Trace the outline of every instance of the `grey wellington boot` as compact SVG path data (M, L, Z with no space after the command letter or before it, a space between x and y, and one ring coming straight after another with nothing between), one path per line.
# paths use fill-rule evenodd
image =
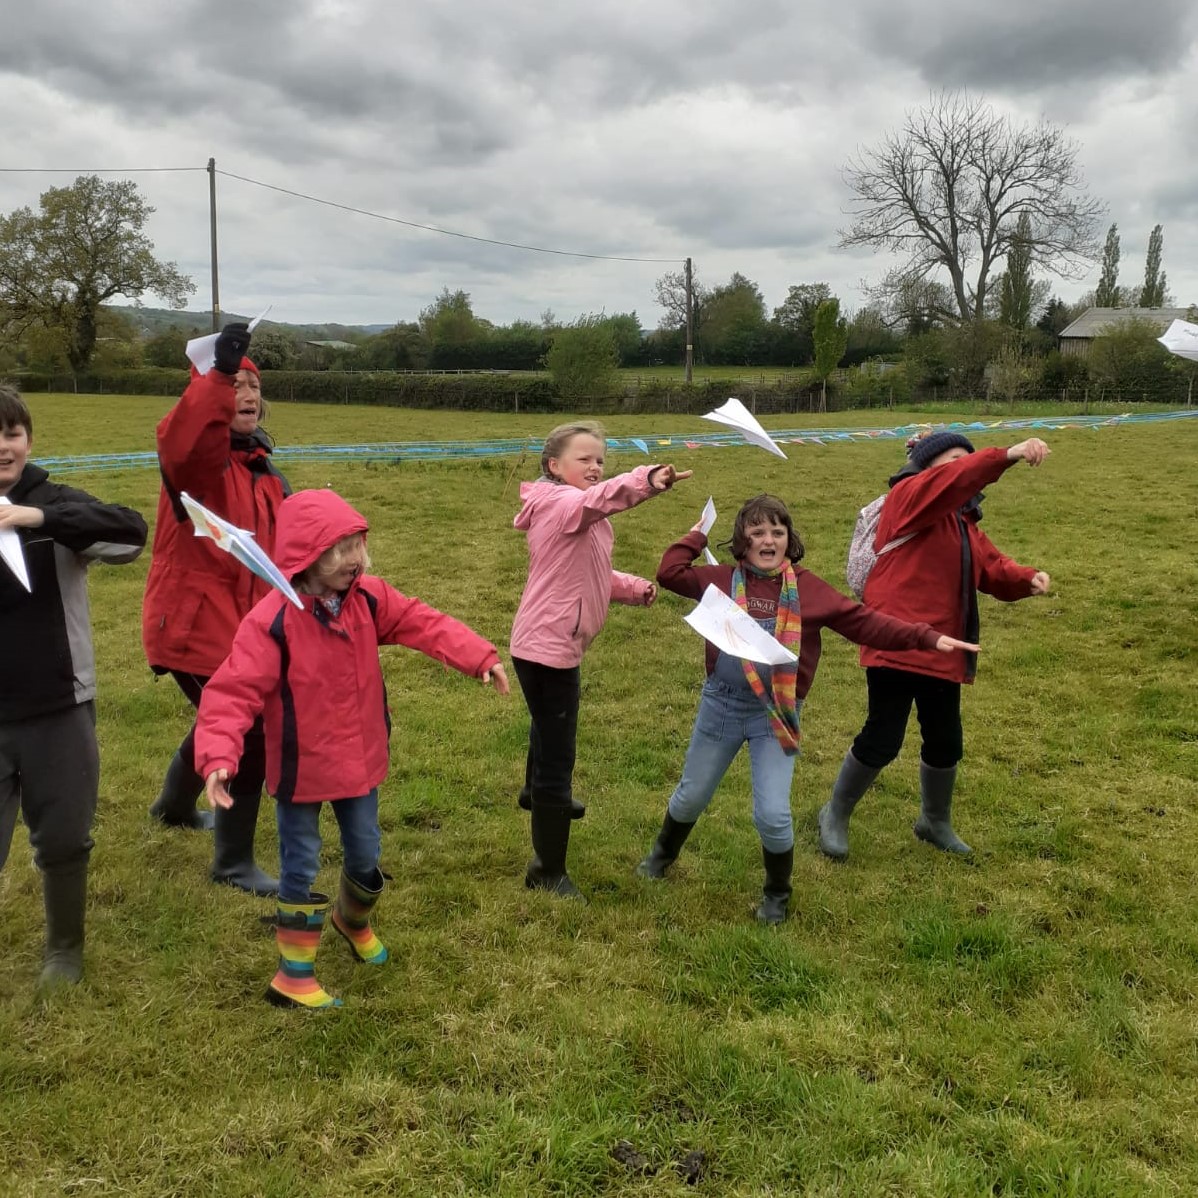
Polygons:
M88 861L84 859L43 869L43 883L46 929L44 961L38 984L39 989L78 984L82 976Z
M920 766L921 800L921 812L913 828L914 833L918 838L946 851L964 855L972 852L971 848L957 836L951 825L951 810L957 767L940 768L932 767L921 761Z
M667 868L676 860L682 847L694 826L694 822L686 823L675 820L667 810L660 830L649 854L637 866L635 872L638 876L648 879L663 879Z
M857 804L878 776L880 770L863 765L853 754L851 748L846 754L834 786L831 799L819 811L819 848L824 855L835 860L845 860L848 855L848 827L850 818Z
M235 795L232 808L217 808L214 834L214 857L210 872L211 879L215 882L230 885L256 896L272 896L278 893L278 879L267 875L254 861L254 843L261 797L260 793Z

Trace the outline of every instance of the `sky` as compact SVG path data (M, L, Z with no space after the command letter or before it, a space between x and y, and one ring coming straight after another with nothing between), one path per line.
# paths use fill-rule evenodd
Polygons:
M475 313L496 323L636 310L645 328L658 325L653 281L691 256L701 282L719 285L737 271L758 283L772 312L794 283L827 282L849 311L861 307L890 260L869 250L837 248L852 199L842 169L944 89L964 89L1018 123L1052 122L1074 140L1086 189L1108 207L1100 229L1119 223L1123 284L1141 283L1150 229L1161 223L1169 288L1179 305L1198 302L1198 10L1192 0L984 0L840 0L607 0L602 5L536 0L429 0L420 6L375 0L204 0L42 0L33 5L1 0L9 18L0 48L0 213L37 204L41 192L91 170L134 180L155 211L146 230L161 258L174 261L198 286L190 308L210 306L208 159L216 159L221 307L295 323L387 324L414 319L445 287L470 293ZM634 261L531 252L430 232L400 222L428 225L481 238ZM1097 284L1098 265L1085 277L1053 281L1053 293L1072 302Z

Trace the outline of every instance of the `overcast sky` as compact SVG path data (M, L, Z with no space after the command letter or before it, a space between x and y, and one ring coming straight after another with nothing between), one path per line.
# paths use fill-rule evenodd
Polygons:
M647 328L659 322L653 280L691 255L702 280L714 285L738 270L759 284L771 311L794 283L825 281L850 309L865 302L860 283L884 273L882 258L836 248L849 197L840 169L857 150L874 144L940 88L966 88L1020 122L1047 118L1076 140L1086 183L1120 225L1123 285L1142 282L1148 233L1161 222L1169 287L1178 303L1198 302L1198 7L1192 0L907 0L819 0L609 0L600 4L499 0L405 4L381 0L261 0L256 4L185 0L3 0L5 35L0 42L1 212L36 203L43 189L71 183L72 174L10 173L12 167L83 170L206 166L357 209L482 237L573 251L668 262L606 262L515 250L409 228L217 176L223 308L251 313L273 302L272 318L292 322L388 323L413 319L445 286L470 292L476 314L494 321L636 310ZM196 281L195 310L210 305L208 176L202 171L130 175L156 210L147 230L161 257L173 260ZM1053 288L1069 301L1095 286L1098 270Z

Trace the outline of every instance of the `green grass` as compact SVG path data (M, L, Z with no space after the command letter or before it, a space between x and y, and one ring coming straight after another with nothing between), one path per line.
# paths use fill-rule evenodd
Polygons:
M376 921L393 961L380 971L354 967L331 933L323 944L319 976L347 1005L322 1017L273 1010L260 997L275 964L266 904L207 882L210 838L154 827L144 813L189 713L172 684L153 682L141 655L137 620L147 561L92 574L103 766L84 985L44 1003L33 996L41 949L40 888L21 829L0 882L0 1171L5 1195L636 1195L1184 1195L1198 1188L1198 1040L1194 1033L1198 944L1193 898L1196 695L1193 524L1198 496L1198 429L1168 424L1047 434L1055 453L1041 470L1015 469L988 490L984 528L1004 551L1053 573L1051 596L1010 606L984 599L980 681L964 695L966 739L956 818L975 859L952 860L915 840L917 736L857 810L846 864L826 862L815 848L815 816L865 708L855 650L831 633L804 716L804 748L792 795L798 835L793 918L774 933L754 926L761 857L748 809L746 764L738 760L666 883L651 886L633 877L679 772L701 680L702 649L672 595L650 610L616 608L585 664L577 790L590 807L571 844L571 873L592 901L584 908L523 890L528 818L516 808L527 720L518 694L505 701L403 649L382 655L395 714L391 775L382 792L385 868L393 876ZM524 575L523 539L509 528L531 461L295 467L296 486L334 485L369 517L375 570L405 590L460 616L504 647ZM808 566L837 583L856 508L879 493L901 450L893 443L787 447L788 463L751 448L694 450L675 459L697 474L675 492L615 518L617 567L646 574L712 493L725 536L738 503L762 488L785 496L808 545ZM270 423L281 443L543 434L543 418L278 405ZM149 448L166 400L33 396L37 449L47 454ZM157 475L147 470L68 480L153 514ZM611 418L617 435L696 429L696 417ZM837 414L807 423L879 424L879 413ZM677 1162L702 1152L702 1179L687 1186ZM276 841L268 812L261 822L261 861L270 864ZM325 880L333 883L339 857L331 821Z

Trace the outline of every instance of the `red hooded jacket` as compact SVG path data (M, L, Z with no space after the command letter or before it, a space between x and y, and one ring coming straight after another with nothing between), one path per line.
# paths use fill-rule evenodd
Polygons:
M866 582L863 599L869 607L906 621L923 621L951 636L964 637L966 614L963 608L961 533L956 513L988 484L997 480L1013 464L1003 447L986 448L902 479L894 485L883 504L875 538L875 550L898 538L913 534L911 539L879 557ZM963 515L971 554L973 588L1007 602L1031 596L1035 569L1022 566L1000 552L977 525L978 515L973 511ZM861 665L894 668L957 682L971 681L965 651L943 654L926 649L904 652L862 646Z
M259 714L263 714L267 752L266 789L280 801L313 802L365 795L384 780L388 769L390 720L378 650L380 644L404 644L476 678L500 662L494 646L460 622L402 593L377 577L361 574L345 592L337 617L311 595L302 595L302 610L273 589L241 623L228 656L203 690L196 727L196 769L202 778L223 767L232 775L241 757L245 733ZM342 537L367 530L366 520L338 495L328 490L308 490L289 497L280 508L275 562L289 579L300 573Z
M177 494L184 490L219 516L254 533L258 544L269 554L273 554L277 513L288 489L285 481L270 465L268 442L263 438L245 438L246 448L232 449L229 430L236 411L233 379L217 370L195 376L178 402L157 426L157 449L163 478L142 612L143 645L149 664L161 670L178 670L210 677L227 654L240 621L271 588L208 538L197 537L190 521L177 505Z

